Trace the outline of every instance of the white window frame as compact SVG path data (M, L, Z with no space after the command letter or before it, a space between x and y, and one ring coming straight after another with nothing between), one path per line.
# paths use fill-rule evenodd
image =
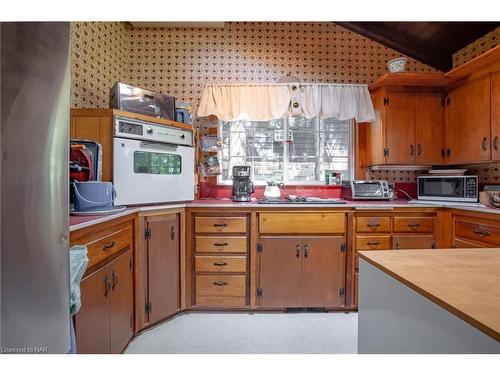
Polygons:
M318 186L325 185L324 179L315 181L289 181L285 172L288 167L289 143L285 141L289 130L289 123L288 118L284 118L284 130L285 137L283 151L284 149L283 158L283 168L285 181L274 181L277 182L282 182L286 185L291 186ZM354 157L355 151L354 149L355 145L354 139L355 125L355 120L350 120L349 130L349 153L348 157L349 169L349 179L353 180L355 171L355 161ZM217 185L232 185L232 179L226 180L222 180L222 174L217 177ZM268 181L256 180L252 179L255 186L265 186ZM222 127L225 121L219 121L218 126L218 134L222 134ZM219 160L222 161L222 151L218 151Z

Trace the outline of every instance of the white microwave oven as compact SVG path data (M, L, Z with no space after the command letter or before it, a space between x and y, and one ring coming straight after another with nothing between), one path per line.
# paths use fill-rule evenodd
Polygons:
M418 177L418 199L421 200L447 201L458 202L478 202L479 195L478 190L478 176L466 176L462 175L458 176L432 176L424 175Z

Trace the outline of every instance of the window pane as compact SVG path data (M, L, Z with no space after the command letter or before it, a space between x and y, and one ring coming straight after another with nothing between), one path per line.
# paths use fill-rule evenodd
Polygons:
M153 174L176 175L181 174L181 156L176 154L158 153L151 152L135 151L134 154L134 173Z
M318 180L319 166L319 120L316 118L312 119L298 118L291 118L289 123L288 142L288 152L289 158L287 176L288 181L301 182Z
M331 119L322 119L321 130L320 144L321 160L320 164L321 168L320 175L324 177L325 170L337 171L342 173L342 179L350 179L350 169L351 139L351 121L338 121Z
M349 179L351 144L351 121L336 121L332 119L308 119L301 117L260 122L245 121L221 122L220 129L220 134L223 144L221 150L221 164L222 170L221 181L231 181L232 175L232 167L236 165L249 165L252 169L252 180L262 182L273 180L298 183L305 182L324 182L325 170L342 172L342 178Z

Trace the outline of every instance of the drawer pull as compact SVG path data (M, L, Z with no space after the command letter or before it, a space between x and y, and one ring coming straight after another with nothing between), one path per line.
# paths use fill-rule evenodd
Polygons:
M373 228L380 227L380 223L367 223L367 226L371 228Z
M116 241L113 241L103 246L102 249L104 251L108 250L112 248L116 245Z
M407 225L411 228L415 228L420 226L420 223L408 223Z
M376 246L382 244L378 241L374 241L376 242L367 242L366 245L371 246Z
M217 281L213 282L213 285L218 286L225 286L229 283L225 282L222 282Z
M480 235L484 236L482 237L490 236L491 234L492 233L486 230L483 230L479 228L474 228L473 231L473 233Z
M229 225L226 223L219 223L221 224L217 223L215 223L214 222L213 227L226 227Z
M225 262L214 262L213 265L216 266L226 266L229 264Z
M222 247L228 246L228 243L220 243L217 242L213 244L215 245L213 246Z

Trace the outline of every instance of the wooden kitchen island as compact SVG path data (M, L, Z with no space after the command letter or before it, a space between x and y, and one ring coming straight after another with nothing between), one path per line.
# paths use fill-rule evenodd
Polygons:
M500 353L500 248L488 249L445 249L432 251L422 250L359 252L360 266L358 353Z

